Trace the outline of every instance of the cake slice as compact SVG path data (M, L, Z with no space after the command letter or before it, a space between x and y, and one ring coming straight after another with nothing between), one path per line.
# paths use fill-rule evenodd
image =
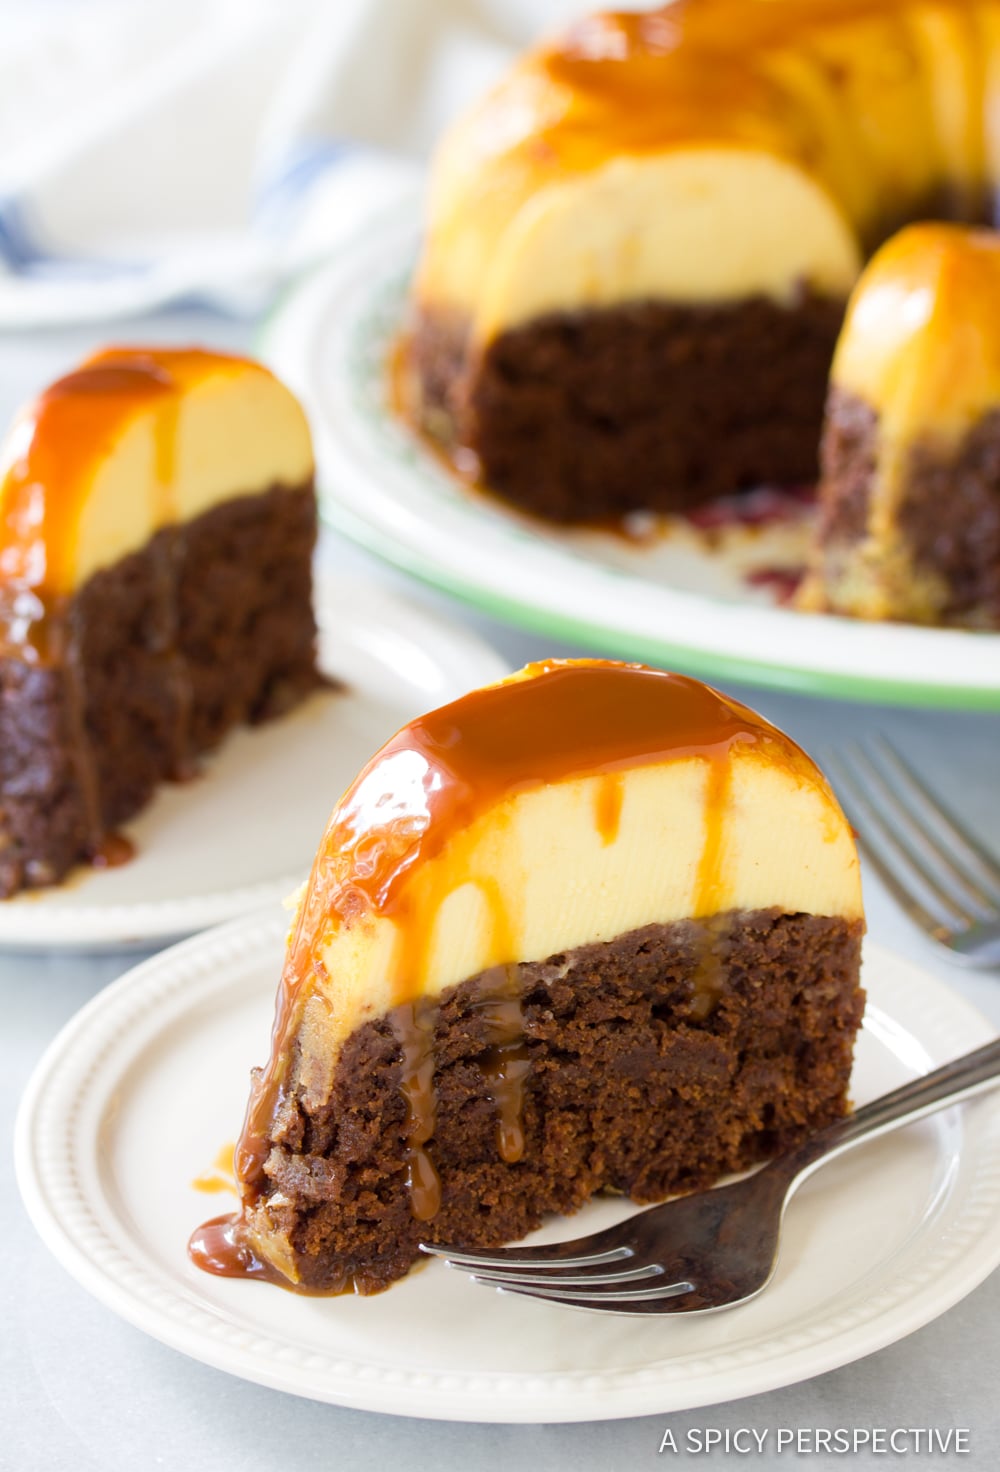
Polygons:
M889 241L872 260L855 289L834 361L823 437L819 527L810 572L799 594L800 606L860 617L1000 629L1000 234L950 225L913 225Z
M59 881L77 862L111 857L113 830L142 807L162 780L182 776L235 725L285 711L318 685L310 571L316 524L312 449L306 420L295 398L263 367L246 359L195 349L120 348L101 352L49 388L15 421L0 464L0 896Z
M335 808L298 908L279 992L270 1061L257 1073L236 1160L242 1210L203 1226L191 1240L193 1260L214 1273L263 1276L310 1291L377 1291L408 1271L422 1240L491 1246L523 1236L548 1213L573 1211L598 1191L624 1192L640 1203L708 1184L785 1146L844 1112L855 1033L860 1021L859 952L863 927L858 862L850 830L821 772L791 740L747 709L690 678L598 660L540 663L415 721L382 747Z

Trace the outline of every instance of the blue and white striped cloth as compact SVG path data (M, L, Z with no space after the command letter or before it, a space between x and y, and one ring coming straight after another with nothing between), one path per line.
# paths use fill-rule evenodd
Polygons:
M286 278L324 257L373 217L419 193L423 159L444 124L492 81L524 43L590 7L578 0L143 0L46 0L0 53L0 330L123 318L174 303L197 301L234 314L258 313Z

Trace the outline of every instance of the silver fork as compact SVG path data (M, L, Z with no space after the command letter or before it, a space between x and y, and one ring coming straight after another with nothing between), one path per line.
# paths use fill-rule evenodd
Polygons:
M955 959L974 966L1000 966L1000 863L944 809L887 738L879 736L863 746L857 742L842 752L825 754L824 763L833 779L846 813L859 836L872 867L906 914L931 938L949 950Z
M776 1268L783 1211L794 1190L821 1165L851 1148L1000 1083L1000 1043L999 1039L899 1088L821 1130L753 1174L731 1184L673 1200L644 1211L615 1226L586 1237L548 1246L487 1250L469 1250L422 1242L422 1252L444 1259L448 1267L473 1272L473 1281L502 1291L582 1309L632 1315L703 1313L727 1308L755 1297L767 1285Z

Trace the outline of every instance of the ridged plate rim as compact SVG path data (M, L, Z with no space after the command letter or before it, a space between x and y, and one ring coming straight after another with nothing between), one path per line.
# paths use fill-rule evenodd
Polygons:
M101 1188L88 1159L101 1157L101 1100L114 1098L113 1110L128 1109L129 1073L153 1029L182 1029L190 1009L223 1000L229 989L259 986L271 994L287 926L286 916L269 910L194 937L144 962L94 998L58 1035L38 1065L22 1101L15 1133L15 1170L29 1215L56 1258L86 1290L128 1321L185 1355L257 1383L329 1403L433 1419L503 1422L583 1421L667 1412L755 1394L815 1376L887 1346L930 1321L972 1290L1000 1261L1000 1108L994 1096L965 1107L961 1118L963 1170L969 1174L938 1240L933 1233L910 1271L873 1284L850 1307L821 1314L811 1326L726 1349L726 1328L741 1309L704 1321L719 1325L718 1351L668 1363L545 1374L491 1373L474 1341L469 1345L470 1368L462 1374L372 1357L323 1354L268 1330L268 1286L243 1283L242 1314L228 1317L203 1295L197 1270L188 1269L179 1240L177 1277L159 1267L131 1221ZM915 1037L935 1063L987 1041L994 1031L978 1012L921 968L869 942L864 971L871 1001ZM563 1317L567 1334L584 1335L597 1320L541 1304L529 1307ZM490 1299L468 1283L469 1315L486 1314ZM184 1077L183 1048L169 1063ZM660 1321L669 1344L669 1321ZM426 1273L447 1271L433 1263Z

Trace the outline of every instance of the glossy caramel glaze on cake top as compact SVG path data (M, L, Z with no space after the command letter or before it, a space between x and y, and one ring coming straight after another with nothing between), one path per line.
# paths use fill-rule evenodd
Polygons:
M832 386L857 396L878 414L883 443L959 437L986 413L1000 407L1000 234L945 224L919 224L900 232L875 255L854 291L832 369Z
M1000 133L989 101L1000 84L1000 6L996 0L682 0L649 15L599 15L580 22L561 39L528 53L484 100L450 130L439 151L432 180L427 241L415 288L418 308L464 318L477 342L548 311L607 305L629 300L722 301L760 293L788 301L803 286L835 296L846 295L867 252L897 224L925 214L980 219L1000 172Z

